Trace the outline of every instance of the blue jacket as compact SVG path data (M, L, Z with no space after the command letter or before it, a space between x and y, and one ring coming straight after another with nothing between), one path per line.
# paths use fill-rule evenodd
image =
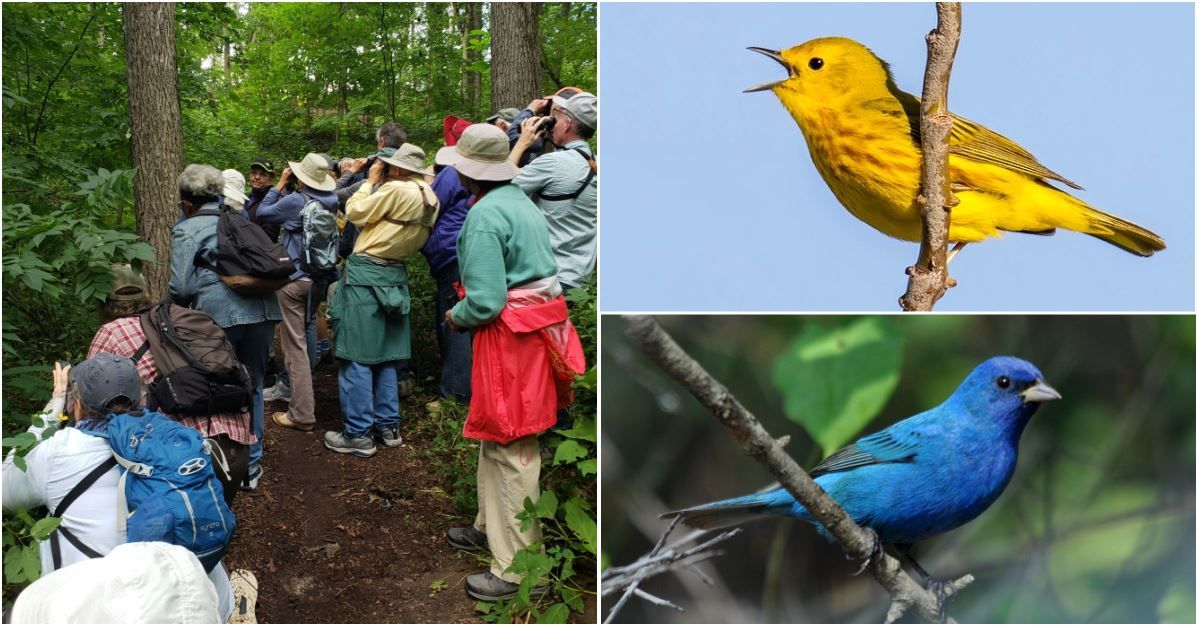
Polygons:
M470 208L470 193L461 183L455 168L449 166L441 170L430 184L439 201L440 213L427 241L421 250L427 261L434 276L440 274L446 269L457 262L457 238Z
M210 315L218 326L225 328L239 325L282 320L275 294L257 296L242 295L226 287L214 270L196 266L195 260L201 257L214 266L217 261L218 248L216 228L218 217L209 214L188 218L172 229L172 251L169 290L172 301L180 305L198 309ZM200 210L220 208L216 202L203 205Z
M302 191L296 191L284 196L272 187L257 209L255 221L264 224L280 224L284 232L282 241L297 270L292 275L293 279L307 276L299 267L304 252L303 237L302 210L307 201L303 195L319 201L324 208L335 214L339 205L337 195L331 191L322 191L309 188Z

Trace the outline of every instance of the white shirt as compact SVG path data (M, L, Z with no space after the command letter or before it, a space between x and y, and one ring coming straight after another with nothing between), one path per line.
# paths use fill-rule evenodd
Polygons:
M13 463L13 452L3 461L3 509L8 511L46 506L52 515L67 494L93 469L113 455L107 440L72 428L63 428L31 449L24 457L27 468L24 472ZM117 488L121 468L116 466L103 475L74 501L63 516L60 526L68 529L87 546L101 554L107 554L126 539L118 535ZM220 563L208 574L217 592L219 614L228 617L232 612L232 591L224 565ZM39 437L57 421L56 416L63 412L64 398L56 396L28 431ZM59 542L62 565L66 566L89 558L60 535ZM39 544L42 576L54 571L50 540Z

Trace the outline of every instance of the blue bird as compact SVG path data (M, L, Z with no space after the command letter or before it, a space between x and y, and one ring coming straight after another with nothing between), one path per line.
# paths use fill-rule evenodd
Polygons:
M811 477L842 506L857 524L874 530L880 542L897 546L925 579L931 579L909 554L911 543L955 529L978 516L998 498L1010 480L1016 467L1018 444L1026 424L1042 402L1059 399L1061 394L1045 383L1039 370L1031 363L1012 357L994 357L978 365L946 401L934 408L901 421L881 431L862 438L828 457L810 472ZM816 525L818 532L831 540L831 535L782 487L663 514L662 518L683 514L682 523L698 529L722 528L771 515L793 516Z

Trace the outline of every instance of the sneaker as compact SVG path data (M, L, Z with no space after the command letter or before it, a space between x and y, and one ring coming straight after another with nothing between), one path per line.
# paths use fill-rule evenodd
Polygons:
M399 397L406 398L415 393L417 386L416 382L414 378L410 378L400 381L398 385Z
M503 580L490 572L486 572L475 574L466 577L465 586L467 593L472 597L479 600L492 602L515 597L521 585ZM530 597L538 598L548 593L548 584L542 584L533 588L530 593Z
M256 606L258 594L258 582L254 574L247 570L242 569L233 571L229 578L230 585L232 589L234 602L233 611L228 623L233 624L256 624Z
M456 549L469 552L485 552L490 551L486 534L478 530L471 525L464 527L458 527L450 528L447 532L447 539L449 544Z
M315 422L309 423L298 423L291 420L287 412L274 412L271 419L277 424L284 427L291 428L306 432L312 431L315 427Z
M403 441L397 426L395 427L376 427L374 431L374 436L377 441L387 447L396 447L402 445Z
M327 431L323 440L325 447L335 452L362 457L372 457L377 451L372 438L368 436L356 437L351 437L347 433L335 431Z
M241 490L250 491L257 489L264 471L261 465L258 465L250 468L242 482Z
M291 391L288 385L278 381L274 386L268 388L263 391L263 402L270 402L279 401L289 403L291 400Z

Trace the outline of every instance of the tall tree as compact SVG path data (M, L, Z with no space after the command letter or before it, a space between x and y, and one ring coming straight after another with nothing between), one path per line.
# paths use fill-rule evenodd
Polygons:
M175 5L171 3L125 3L123 7L132 156L137 172L134 182L138 235L155 249L158 262L146 265L144 272L151 297L158 300L166 295L169 278L170 232L177 215L177 190L176 179L182 164L182 133L177 76L174 24Z
M541 57L539 23L541 7L539 3L518 3L498 2L491 4L491 93L492 97L491 108L495 110L507 107L520 107L541 96Z

